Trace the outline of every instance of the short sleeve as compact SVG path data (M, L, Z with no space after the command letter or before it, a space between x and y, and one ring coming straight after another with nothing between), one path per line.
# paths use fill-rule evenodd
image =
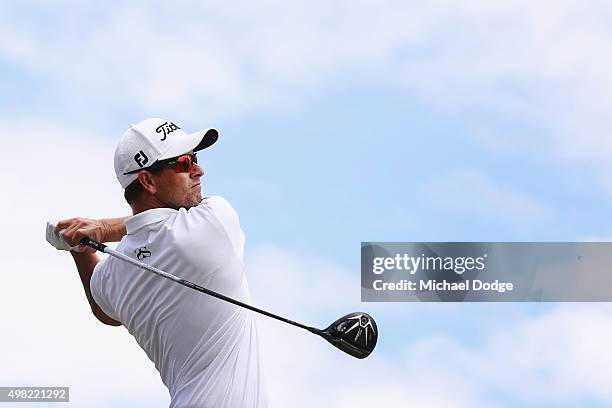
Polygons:
M244 262L244 247L245 237L243 231L241 230L239 217L237 212L225 198L220 196L209 196L203 200L202 204L208 207L213 215L217 218L222 225L231 241L235 252L242 262Z
M205 198L203 202L208 206L222 223L227 227L231 227L235 224L239 227L239 218L237 213L228 201L224 197L218 196L211 196Z

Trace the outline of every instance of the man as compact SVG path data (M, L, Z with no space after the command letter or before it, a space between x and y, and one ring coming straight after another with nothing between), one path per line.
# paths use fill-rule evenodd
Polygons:
M236 212L226 200L220 197L202 197L200 183L204 171L197 161L196 152L216 143L219 134L214 128L188 135L173 123L159 118L150 118L131 126L117 145L114 160L115 172L134 215L130 217L99 220L76 218L60 221L48 235L48 241L58 249L70 249L94 316L102 323L113 326L124 325L154 363L170 393L171 407L267 407L267 400L262 371L255 318L251 312L176 284L112 257L100 261L94 251L78 244L82 237L89 236L102 242L119 241L118 251L210 289L245 302L249 302L249 292L244 269L243 253L244 239Z

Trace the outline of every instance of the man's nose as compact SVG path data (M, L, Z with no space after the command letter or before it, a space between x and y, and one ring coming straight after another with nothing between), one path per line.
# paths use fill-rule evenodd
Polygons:
M204 176L205 172L202 166L199 164L194 163L191 167L191 177L200 177Z

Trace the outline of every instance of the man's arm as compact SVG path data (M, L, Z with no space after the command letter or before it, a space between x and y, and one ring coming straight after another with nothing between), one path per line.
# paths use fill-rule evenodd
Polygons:
M119 217L99 220L83 218L75 218L63 220L58 222L54 229L54 233L58 234L63 230L62 237L65 242L72 246L79 246L79 252L96 253L95 249L78 244L82 238L87 236L99 242L117 242L121 240L126 233L125 220L129 217Z
M64 241L71 246L75 246L79 245L79 251L70 251L77 268L88 301L95 317L102 323L113 326L120 326L121 322L117 321L106 315L95 301L91 293L90 282L95 267L100 260L94 249L84 246L78 244L83 237L88 236L100 242L109 242L120 241L126 233L125 220L127 217L118 218L97 220L82 218L76 218L59 221L54 230L54 233L58 234L63 231L61 235Z
M94 315L99 321L105 324L113 326L120 326L122 323L111 318L103 312L92 296L90 285L90 281L95 267L99 261L99 257L94 253L81 253L83 252L70 251L76 265L85 293L87 299Z

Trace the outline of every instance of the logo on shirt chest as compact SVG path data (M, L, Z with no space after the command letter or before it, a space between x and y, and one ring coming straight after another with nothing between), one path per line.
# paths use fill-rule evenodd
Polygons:
M151 252L145 247L139 247L141 248L137 248L134 252L136 255L137 259L141 261L151 256Z

